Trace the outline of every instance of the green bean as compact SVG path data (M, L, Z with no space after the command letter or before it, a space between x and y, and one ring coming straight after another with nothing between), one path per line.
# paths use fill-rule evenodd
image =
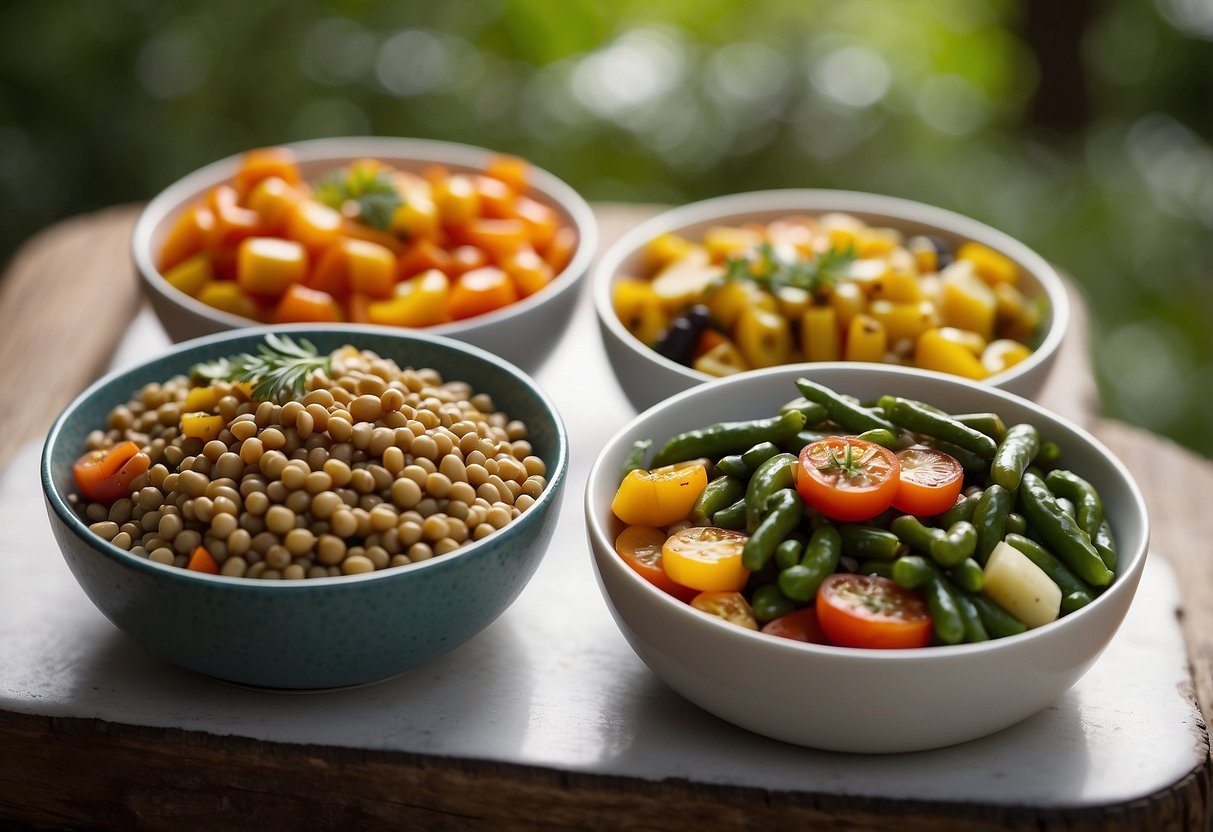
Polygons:
M985 434L997 442L1001 442L1005 436L1007 429L1002 419L998 414L990 412L958 414L951 416L958 422Z
M893 569L895 561L881 560L874 559L861 562L858 567L857 574L864 575L875 575L893 580Z
M800 563L804 551L805 543L795 536L784 539L776 548L774 557L777 568L781 571Z
M1007 515L1004 528L1004 532L1009 533L1013 532L1022 535L1027 533L1027 523L1022 514L1012 511Z
M1059 445L1055 442L1051 440L1045 440L1041 442L1039 452L1033 461L1037 466L1051 467L1057 463L1061 455L1061 450Z
M805 416L805 426L813 426L825 421L828 417L828 411L824 405L814 401L810 401L802 396L785 403L779 410L780 415L790 410L797 410Z
M964 640L969 643L989 640L989 635L982 621L976 606L965 593L955 593L954 597L964 625L965 636Z
M743 530L746 526L746 503L744 498L738 500L729 506L714 513L712 517L712 523L715 527L733 530Z
M986 596L978 593L965 596L976 608L987 631L992 638L999 638L1019 634L1025 632L1027 627L1000 607Z
M987 459L993 458L998 446L993 439L981 432L959 422L949 416L933 412L911 401L896 397L882 397L881 402L886 404L886 399L890 399L884 409L888 419L901 428L949 442Z
M800 522L803 516L804 504L798 493L793 488L784 488L774 493L765 507L765 514L743 547L742 562L745 568L752 572L759 572L771 558L776 548Z
M779 447L770 442L760 442L742 453L725 456L716 463L716 470L747 481L760 464L779 452Z
M1055 496L1055 500L1059 508L1068 515L1076 518L1076 508L1074 503L1070 500L1061 496Z
M979 563L984 565L990 554L1006 532L1007 521L1014 503L1014 494L1001 486L993 483L983 493L977 504L973 517L973 523L977 533L977 539L974 556Z
M768 418L743 421L717 423L707 427L682 433L668 440L657 453L652 466L659 467L680 461L702 457L716 458L729 454L740 453L760 442L767 441L777 444L794 435L804 427L804 415L798 411L789 411L784 414Z
M976 546L977 532L973 524L966 521L959 521L951 526L943 535L934 537L930 542L928 552L934 561L944 567L951 567L972 556Z
M846 432L858 434L872 429L883 428L896 434L896 428L890 421L867 409L852 403L831 389L804 378L798 378L795 383L802 396L825 407L831 420Z
M727 507L743 497L746 489L745 483L736 477L725 475L715 478L707 484L692 508L692 516L699 518L710 518L718 511Z
M953 506L937 516L935 520L937 526L944 529L949 528L955 523L962 520L972 522L979 497L975 496L968 496L961 494Z
M1117 562L1117 551L1110 525L1106 518L1101 522L1095 538L1091 541L1108 569L1115 570Z
M821 583L837 569L841 551L841 539L837 529L832 526L823 526L814 533L805 549L801 563L784 570L779 575L779 585L784 594L796 601L804 603L810 601L814 598Z
M932 578L935 573L925 557L917 555L906 555L896 559L892 566L892 579L901 586L908 589L916 589L922 586Z
M877 559L892 560L902 549L901 540L891 532L871 526L852 524L846 524L839 527L843 554L858 560Z
M750 604L756 620L760 623L765 623L774 619L794 612L796 608L792 600L783 594L776 583L770 583L756 588L752 594Z
M652 439L641 439L633 442L624 460L622 471L622 475L625 476L633 470L647 470L644 462L648 451L652 445Z
M822 439L832 436L837 435L836 431L801 430L794 436L780 444L780 449L787 452L799 455L800 451L806 446Z
M948 569L947 573L950 579L959 587L969 592L980 592L984 583L984 572L981 565L974 559L969 557Z
M1068 499L1073 502L1075 509L1074 515L1078 523L1094 542L1105 517L1102 501L1097 491L1091 483L1070 471L1061 469L1055 469L1048 472L1045 477L1045 483L1052 492L1059 497Z
M893 519L889 526L889 530L893 533L904 543L912 549L929 555L932 542L945 536L945 530L924 526L918 519L910 515L899 515Z
M941 577L934 575L922 585L922 589L931 617L936 638L946 644L960 643L965 638L965 626L954 595Z
M923 443L952 456L959 462L966 473L985 475L988 471L988 461L976 453L952 443L936 439Z
M766 510L767 499L777 491L792 486L795 481L795 467L798 459L792 454L780 453L764 461L754 472L747 485L745 497L746 505L746 528L752 533L756 528Z
M1029 525L1039 533L1049 548L1080 578L1093 587L1104 587L1110 584L1115 575L1106 566L1087 535L1073 518L1060 509L1044 481L1036 475L1025 472L1019 490L1020 507Z
M898 449L899 440L897 435L893 432L883 428L878 428L866 431L858 435L858 439L874 443L895 451Z
M1011 492L1016 489L1025 470L1038 453L1040 445L1039 431L1033 426L1025 423L1019 423L1009 428L1003 441L999 444L991 466L991 478L997 484Z
M1092 591L1064 564L1049 551L1030 539L1017 534L1008 534L1005 542L1022 553L1057 585L1065 598L1074 595L1079 607L1091 602Z

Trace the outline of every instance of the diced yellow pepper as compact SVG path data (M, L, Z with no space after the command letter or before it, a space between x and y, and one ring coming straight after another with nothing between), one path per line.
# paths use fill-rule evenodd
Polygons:
M432 239L438 236L440 226L437 206L428 193L408 198L394 211L391 221L391 229L406 235L411 239L423 238Z
M801 348L806 361L839 361L841 350L841 329L839 325L838 314L833 306L814 306L806 310L801 317Z
M644 250L644 260L646 272L650 274L662 269L671 263L688 255L697 246L685 238L673 233L666 233L655 238L647 243Z
M1040 321L1040 310L1036 303L1029 299L1017 288L1009 283L999 283L994 285L993 289L996 300L996 325L998 334L1020 341L1026 341L1031 339Z
M825 235L830 247L841 250L856 246L860 236L866 230L866 225L856 217L843 213L833 212L822 215L819 220L819 228Z
M631 278L620 278L613 288L613 305L616 313L623 325L638 339L650 347L654 345L670 324L669 318L661 302L648 282Z
M715 226L708 229L703 236L703 244L713 262L720 263L730 256L739 256L759 246L763 240L762 235L758 230L729 226Z
M937 330L940 336L965 348L974 355L980 357L987 344L986 340L976 333L952 327L941 327Z
M886 255L902 243L903 235L895 229L889 228L869 228L857 236L856 251L859 256L865 258L881 257Z
M180 263L169 270L165 275L165 279L175 288L191 296L196 296L205 284L214 278L213 268L208 255L204 253L194 256Z
M991 342L981 354L981 363L988 373L993 374L1008 369L1031 355L1031 349L1018 341L1007 339L1000 339Z
M744 371L749 369L734 343L727 340L718 344L694 360L693 365L694 369L712 376L721 377Z
M706 249L696 246L685 256L670 263L652 278L652 290L670 312L676 311L696 301L706 293L710 285L722 275L721 267L711 263Z
M792 340L789 321L777 313L751 306L746 308L739 316L734 333L735 339L743 357L751 367L758 368L774 366L787 362L792 348Z
M993 285L1001 283L1015 283L1018 277L1018 268L1014 261L997 251L977 242L967 241L959 246L956 253L957 260L971 262L977 275L987 283Z
M726 329L732 330L743 310L751 306L773 312L777 310L777 302L773 296L749 280L732 280L712 289L707 295L706 302L713 319Z
M247 207L257 212L264 228L277 230L284 227L295 204L301 200L301 195L294 187L278 176L270 176L263 179L254 186L246 198Z
M348 240L343 243L350 285L353 292L381 299L392 297L396 281L395 277L397 264L397 259L394 253L383 245L363 240Z
M906 272L890 271L868 285L869 295L872 300L880 300L898 303L917 303L923 299L919 279L916 275Z
M479 216L481 211L480 196L471 177L461 174L454 174L436 183L433 187L433 199L442 222L451 225L464 224Z
M916 236L909 239L907 243L907 248L914 258L917 269L920 274L932 273L938 271L938 254L934 245L926 236Z
M775 295L779 313L790 320L798 319L811 305L813 300L812 294L806 290L792 286L785 286L778 289Z
M198 292L197 299L205 304L229 313L251 319L256 319L258 310L256 304L235 282L226 280L214 280L205 284Z
M223 415L213 415L206 413L184 413L180 420L180 427L182 435L186 438L195 438L207 441L215 439L222 432L225 422Z
M858 284L850 281L845 281L834 286L829 298L829 305L835 310L840 329L847 327L855 316L866 311L867 303L866 295Z
M216 405L220 397L220 392L209 386L201 386L189 389L181 407L183 412L193 413L212 410Z
M979 359L966 347L941 335L939 329L933 329L926 332L917 340L914 355L914 362L917 367L960 376L976 380L984 379L988 374Z
M444 273L437 269L431 269L396 285L394 298L370 302L367 307L367 315L370 323L410 327L425 327L449 321L448 303L450 291L450 281Z
M848 327L844 356L846 361L855 361L882 362L887 351L888 338L883 325L876 319L866 314L860 314L852 318Z
M882 324L890 340L915 339L928 329L938 325L938 315L934 305L927 301L922 301L915 303L895 303L883 300L872 301L866 313Z
M264 237L251 237L240 242L237 257L237 284L247 293L278 298L292 283L303 282L308 270L308 254L301 243L283 239Z
M943 284L940 299L939 310L943 324L975 332L988 340L993 338L996 308L996 298L991 288L973 273L965 260L947 268L942 276Z

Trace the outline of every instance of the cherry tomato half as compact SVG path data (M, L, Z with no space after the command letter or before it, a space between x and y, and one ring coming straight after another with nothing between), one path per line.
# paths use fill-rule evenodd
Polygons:
M819 588L815 606L819 623L829 642L837 646L882 649L923 647L929 644L932 634L932 623L925 602L919 593L902 587L888 578L847 573L836 573L826 578Z
M82 456L74 463L73 473L76 484L83 496L90 501L110 504L131 494L130 483L137 477L148 470L150 461L147 455L140 452L139 446L134 441L126 441L107 450L92 451Z
M761 628L761 633L804 642L820 644L829 644L819 622L816 611L814 607L806 607L792 613L784 615L770 621Z
M668 576L663 567L662 548L667 536L662 529L643 526L628 526L615 541L615 549L627 565L656 587L686 603L690 601L700 591L676 583Z
M900 463L893 451L876 444L852 437L830 436L811 443L801 451L796 480L797 489L806 503L829 518L849 522L869 519L881 513L892 504L898 489Z
M742 552L748 537L740 532L712 527L690 527L670 536L662 546L662 562L667 575L676 583L702 591L739 590L745 586L750 573L742 564Z
M894 508L911 515L926 517L942 513L954 505L963 485L964 473L962 466L954 457L941 451L924 447L915 446L896 453L900 464L900 482L892 504Z
M718 617L738 626L752 630L758 630L757 621L749 604L743 595L735 591L705 591L695 596L690 604L699 610Z

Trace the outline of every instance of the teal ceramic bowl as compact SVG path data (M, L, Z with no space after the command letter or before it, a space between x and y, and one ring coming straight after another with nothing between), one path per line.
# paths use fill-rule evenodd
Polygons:
M435 367L447 380L461 380L492 396L498 407L528 424L535 453L547 463L549 485L532 506L513 522L485 539L430 560L361 575L291 581L266 581L210 575L162 565L131 554L95 536L66 500L74 487L71 470L89 432L103 424L110 408L128 400L142 385L184 373L196 362L254 349L268 329L255 327L189 341L133 369L102 378L78 396L56 420L47 437L41 462L41 480L52 528L69 568L90 599L114 624L153 653L181 667L239 684L282 689L321 689L363 684L393 676L451 651L492 623L514 600L537 569L554 532L568 466L568 440L556 408L527 375L485 351L441 337L393 332L378 328L340 325L276 327L271 330L309 339L324 351L349 343L415 367Z

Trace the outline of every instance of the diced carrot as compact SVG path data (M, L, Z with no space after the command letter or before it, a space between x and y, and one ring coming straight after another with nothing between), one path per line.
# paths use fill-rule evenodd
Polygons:
M337 243L326 248L316 261L314 266L304 282L307 287L325 292L337 299L344 299L350 293L348 258L340 240Z
M294 283L289 286L275 309L273 317L276 323L308 322L338 322L342 320L340 309L333 297L327 293L306 287L299 283Z
M459 245L449 253L451 259L449 273L453 278L472 270L480 268L488 264L488 259L484 251L472 245Z
M466 175L457 174L434 183L433 198L443 225L456 225L468 223L480 214L480 197L472 178Z
M493 267L486 267L468 272L460 277L451 290L449 305L451 318L458 320L475 316L501 308L517 301L518 293L510 276L501 269Z
M481 217L501 219L515 217L515 204L517 196L513 189L506 183L499 179L491 176L478 175L474 179L476 189L479 195Z
M484 250L493 261L498 262L507 255L516 251L529 242L526 223L519 219L474 219L466 225L465 231L468 242Z
M485 174L506 183L517 195L525 194L529 185L530 165L523 158L506 154L502 154L491 157L485 166Z
M302 195L290 184L279 176L268 176L252 187L245 199L247 207L259 215L262 228L277 233L284 231L289 213L294 205L302 199Z
M552 267L529 246L525 246L502 259L501 266L513 280L521 296L528 297L546 286L553 278Z
M453 262L452 255L429 239L422 238L415 241L403 252L398 261L398 277L405 279L430 269L438 269L446 273L451 273Z
M199 545L193 550L188 561L187 567L189 570L211 574L220 574L220 569L218 563L205 547Z
M162 274L187 259L196 255L206 247L212 235L215 223L214 214L202 202L187 207L176 219L170 227L161 248L157 267Z
M275 297L282 295L290 285L302 282L308 273L308 255L301 243L272 237L252 237L241 241L238 251L237 283L245 292L256 295Z
M450 177L450 170L445 166L437 163L427 165L423 170L422 175L431 185L435 185L440 182Z
M551 242L543 253L545 258L549 263L556 274L561 273L570 263L578 243L577 233L573 228L566 226L556 231Z
M312 199L305 199L296 204L287 216L287 237L303 244L313 254L318 254L324 249L338 241L342 234L343 224L341 214L329 207Z
M238 192L232 186L224 184L212 189L207 195L207 203L215 218L209 244L211 248L216 249L234 246L244 239L264 233L260 216L257 212L240 205Z
M245 153L242 158L240 167L233 179L233 184L240 195L248 195L258 183L270 177L277 177L289 185L298 184L302 179L292 150L280 147L252 149Z
M373 243L387 249L396 256L404 250L404 244L399 237L389 231L381 230L365 224L349 217L343 217L342 224L342 234L347 237Z
M350 295L346 302L346 306L349 322L360 324L374 323L371 318L369 308L372 300L366 296L354 293Z
M554 209L549 206L528 197L519 197L515 205L515 215L526 224L527 233L532 245L538 250L542 250L550 245L559 227L558 217Z

